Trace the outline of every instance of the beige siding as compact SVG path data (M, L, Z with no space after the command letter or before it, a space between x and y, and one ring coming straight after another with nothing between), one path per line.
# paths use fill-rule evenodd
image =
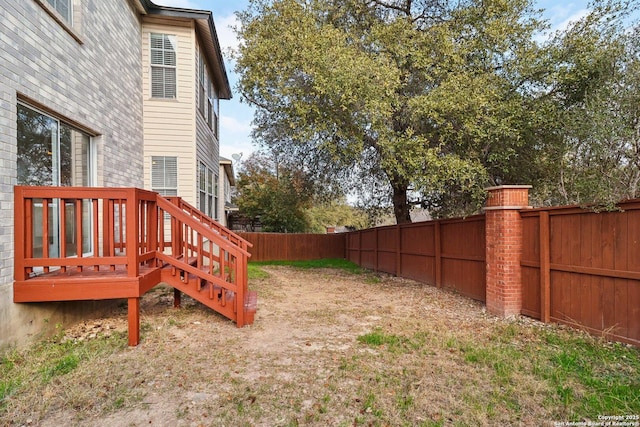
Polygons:
M178 156L178 195L193 205L197 201L196 177L196 151L195 147L196 133L196 122L194 106L196 102L194 95L196 81L192 78L195 74L195 29L190 21L175 21L168 22L155 18L146 18L143 24L142 39L143 59L142 63L144 108L145 170L145 188L151 189L151 156ZM151 97L150 38L150 33L159 33L175 35L177 39L177 96L176 100L156 99Z

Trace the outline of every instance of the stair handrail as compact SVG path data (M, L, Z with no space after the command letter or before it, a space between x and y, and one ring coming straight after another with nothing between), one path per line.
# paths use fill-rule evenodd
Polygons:
M172 203L166 198L158 194L157 199L157 206L170 215L193 228L193 229L219 246L234 255L241 254L249 258L252 255L244 248L234 244L227 239L224 239L220 233L216 233L216 230L210 228L201 222L197 221L194 216L188 214L178 206Z
M234 301L237 327L242 327L245 323L245 298L248 294L248 280L247 269L248 259L251 255L246 248L241 247L244 238L240 240L240 245L235 244L218 232L181 208L157 193L157 207L171 216L179 222L188 226L202 237L207 239L236 258L235 271L235 277L233 282L228 282L225 278L224 268L221 266L221 278L189 265L187 260L183 260L163 254L161 251L157 251L157 258L166 262L213 284L215 283L224 288L235 292Z
M223 226L218 222L190 204L180 197L178 196L167 196L166 199L170 201L176 200L179 208L190 213L188 215L199 218L215 231L221 235L227 237L232 242L246 250L248 248L253 246L253 244L232 231Z

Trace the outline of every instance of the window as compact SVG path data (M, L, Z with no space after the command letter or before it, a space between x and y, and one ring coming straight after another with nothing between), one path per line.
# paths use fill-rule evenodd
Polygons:
M153 156L152 159L152 190L164 196L177 196L178 192L177 184L177 157Z
M23 104L17 104L17 185L40 186L75 186L86 187L92 185L93 167L91 157L92 149L90 136L60 120ZM77 256L77 237L75 225L77 213L73 203L67 203L59 199L53 199L48 208L48 233L49 237L48 252L51 257L60 257L61 227L62 217L60 213L63 203L65 212L65 231L66 253L61 256ZM41 200L33 203L33 217L37 219L34 223L32 244L35 258L41 257L43 252L42 229L43 225L41 221L43 205ZM90 211L90 203L85 199L82 203L82 230L91 230ZM82 237L82 251L89 254L92 250L91 232L83 232Z
M47 0L48 3L68 22L66 23L72 24L72 0Z
M207 168L204 163L200 162L198 168L199 192L199 205L198 207L201 212L207 214L206 184L206 180Z
M198 109L204 118L210 128L214 133L214 135L218 136L218 119L219 115L218 108L219 108L218 95L217 91L209 76L205 62L203 53L198 51L197 63L198 71Z
M213 87L213 98L209 98L210 105L212 105L211 109L213 110L213 120L211 125L211 129L213 130L215 136L218 137L219 127L219 98L218 93L215 87Z
M213 171L210 169L208 169L207 180L207 200L209 215L214 218L217 219L216 209L216 205L214 204L213 189Z
M210 129L213 129L213 110L212 106L213 102L212 95L212 84L209 82L207 86L207 121Z
M161 98L176 99L176 37L172 35L152 33L150 36L151 58L151 96L155 98Z
M204 59L202 54L199 50L198 61L198 73L199 87L198 100L199 102L198 107L201 114L205 115L205 72Z
M218 210L219 189L218 180L218 176L213 176L214 188L213 202L214 210L214 217L218 220L220 220L220 213Z
M17 107L18 150L17 157L18 185L43 186L92 186L91 147L91 140L89 135L55 118L19 103Z
M199 191L199 195L198 206L199 210L209 216L217 219L217 209L216 202L217 200L214 196L214 189L217 189L215 180L216 178L212 169L208 168L204 163L199 162L198 169Z

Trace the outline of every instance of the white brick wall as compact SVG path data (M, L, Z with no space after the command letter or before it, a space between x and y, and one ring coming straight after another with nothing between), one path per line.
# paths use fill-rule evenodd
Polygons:
M44 107L97 133L94 139L97 150L97 173L99 186L143 186L142 72L141 59L141 23L129 0L75 0L76 14L81 18L82 26L75 29L75 34L82 40L81 44L52 18L36 0L0 0L0 349L25 342L32 336L59 322L73 321L73 313L79 314L75 307L83 307L82 311L96 305L92 303L70 304L72 303L26 305L13 303L13 187L16 183L16 107L18 94L33 100Z

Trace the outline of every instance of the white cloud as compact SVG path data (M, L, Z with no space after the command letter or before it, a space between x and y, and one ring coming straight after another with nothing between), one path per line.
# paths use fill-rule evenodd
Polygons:
M545 14L549 18L550 27L549 29L536 35L535 40L541 43L548 41L550 37L558 31L562 32L566 30L581 19L589 14L590 10L586 8L582 8L577 10L573 7L573 3L566 6L559 5L547 10Z
M551 30L555 32L556 31L563 31L565 30L590 13L590 9L582 9L575 12L564 20L556 24L553 24Z
M225 115L221 115L220 120L221 139L220 154L224 157L231 158L232 154L242 152L246 158L255 148L252 143L252 139L250 134L252 130L250 120L239 120L235 117ZM251 113L249 109L248 113Z
M230 48L235 50L238 46L239 42L233 29L231 29L239 24L237 19L235 15L231 13L231 15L223 17L214 16L215 26L216 24L216 30L222 50L226 52Z
M154 3L160 5L165 6L182 8L199 9L199 7L193 1L189 0L153 0Z
M235 134L244 134L248 135L252 130L250 121L241 121L232 116L221 115L220 120L220 124L221 128L230 133Z

